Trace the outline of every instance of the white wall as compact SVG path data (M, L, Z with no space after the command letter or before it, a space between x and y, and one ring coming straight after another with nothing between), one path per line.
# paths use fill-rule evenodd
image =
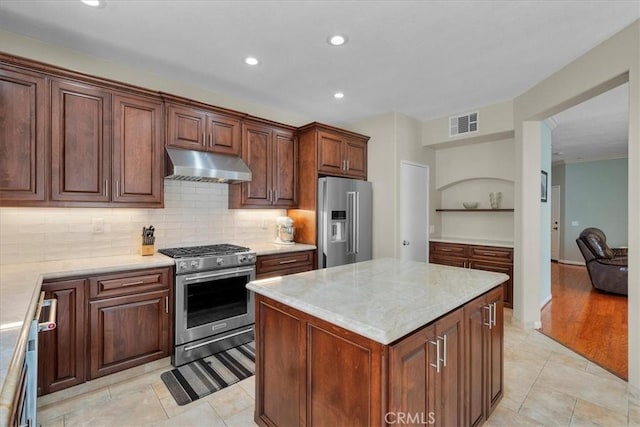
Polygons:
M155 225L156 248L161 248L226 242L243 245L252 243L271 242L275 237L275 217L286 214L284 210L228 210L228 184L216 184L165 180L165 209L105 208L0 208L0 264L134 254L138 253L142 226ZM92 233L94 218L103 220L105 232L98 234Z
M371 136L368 145L368 179L373 185L373 258L398 256L399 232L398 220L399 170L401 160L406 160L430 166L430 182L433 183L435 170L435 157L433 150L421 147L421 123L417 120L399 113L390 113L355 122L349 125L349 129ZM433 186L430 190L430 207L434 202L433 198L434 194ZM431 208L430 218L434 218L433 208Z
M478 132L449 137L449 116L438 118L424 122L422 126L422 144L426 146L432 146L449 147L458 145L459 142L466 144L470 142L486 142L513 137L513 100L481 107L471 108L451 114L452 115L461 114L474 111L478 111Z
M514 150L514 143L513 139L481 143L472 143L462 146L450 148L437 148L435 154L437 169L435 175L435 186L437 198L437 207L460 209L463 201L478 202L479 208L490 209L489 192L502 192L502 208L514 208L514 191L515 169L513 164ZM514 217L512 212L439 212L434 214L441 219L440 234L436 237L449 237L474 238L486 240L513 241L514 233Z
M640 218L640 19L529 90L514 100L514 115L517 169L515 231L515 263L514 286L515 299L514 316L529 327L540 318L539 302L540 264L540 211L537 207L537 192L539 187L540 141L540 121L574 105L608 90L628 80L629 84L629 177L628 218ZM629 354L629 384L640 389L640 312L635 308L640 306L640 270L638 262L640 258L640 221L629 221L629 310L628 314Z
M541 273L540 292L540 307L544 306L552 298L551 291L551 212L552 154L552 139L551 130L545 122L541 122L541 160L540 169L547 172L547 201L540 203L541 226L540 227L541 253L540 255L541 259L540 269Z

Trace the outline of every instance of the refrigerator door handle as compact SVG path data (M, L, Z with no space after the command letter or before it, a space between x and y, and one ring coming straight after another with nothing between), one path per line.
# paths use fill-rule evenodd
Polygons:
M359 223L360 215L360 193L355 191L355 200L354 223L354 233L353 231L354 247L355 247L354 251L356 254L359 253L360 228L360 221Z
M356 225L357 227L356 218L356 192L351 192L347 192L347 225L348 229L347 236L347 253L355 253L356 235Z

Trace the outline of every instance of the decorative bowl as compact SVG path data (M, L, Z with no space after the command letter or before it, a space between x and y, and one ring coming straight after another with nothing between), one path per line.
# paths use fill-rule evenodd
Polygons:
M467 209L474 209L478 207L478 202L462 202L464 208Z

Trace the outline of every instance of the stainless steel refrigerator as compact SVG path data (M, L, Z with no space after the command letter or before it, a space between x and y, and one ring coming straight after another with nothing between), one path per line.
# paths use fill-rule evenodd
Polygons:
M318 268L330 267L368 260L372 259L372 187L370 182L345 178L325 177L318 180L318 251Z

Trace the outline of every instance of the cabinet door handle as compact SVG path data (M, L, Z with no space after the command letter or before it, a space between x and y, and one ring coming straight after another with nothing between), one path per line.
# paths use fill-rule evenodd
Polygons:
M439 340L440 338L443 342L443 359L442 357L443 366L446 367L447 363L447 336L446 334L442 337L438 337Z
M297 262L297 260L295 259L292 259L288 260L280 261L279 264L288 264Z
M350 167L349 162L349 160L346 160L346 169L344 170L349 171Z
M108 184L109 180L105 180L105 197L109 198L109 191Z
M212 147L213 147L213 145L212 134L209 134L209 146Z
M273 193L274 195L272 202L275 203L277 202L278 198L278 191L276 190L275 189Z
M437 337L435 342L433 341L429 341L429 343L436 346L436 363L430 363L430 366L436 368L436 372L439 373L440 371L440 360L441 362L440 355L440 341L439 337Z
M483 307L485 310L489 310L488 317L488 322L483 322L483 323L486 327L487 325L489 329L492 329L493 323L493 305L491 304L489 304Z
M493 326L496 326L497 323L496 322L497 314L496 316L497 306L497 302L493 302L492 307L493 305L492 315L493 313Z
M206 135L204 131L202 133L202 145L205 146L206 146L207 142Z
M272 191L270 188L268 191L267 200L270 202L272 202Z
M169 305L168 296L165 296L165 312L168 313L169 313Z
M122 287L133 286L137 285L144 284L144 281L142 280L139 281L123 283L121 286Z
M113 196L118 197L120 192L119 189L119 180L116 180L116 186L115 195Z

